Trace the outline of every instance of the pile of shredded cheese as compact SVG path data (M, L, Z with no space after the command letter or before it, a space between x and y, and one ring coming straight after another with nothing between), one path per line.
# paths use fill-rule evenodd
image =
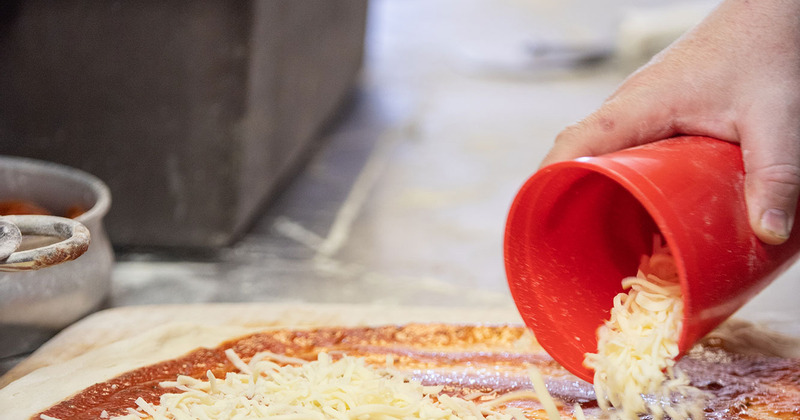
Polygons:
M240 372L228 372L225 378L216 378L209 370L206 381L180 375L175 382L163 382L162 387L173 387L181 392L163 394L158 404L151 404L140 398L136 401L138 409L130 408L128 415L113 417L112 420L253 419L257 418L292 419L449 419L521 420L527 417L521 409L506 406L503 414L493 409L511 400L530 399L540 400L550 420L561 420L556 401L549 394L539 373L533 367L529 372L535 391L517 391L485 403L477 404L469 399L454 397L441 393L442 387L425 386L395 370L390 356L384 369L366 365L363 359L346 356L334 361L330 355L321 352L316 361L308 362L267 352L259 353L246 363L230 349L225 353ZM585 418L577 403L572 411L579 420Z
M651 257L643 256L637 276L623 279L622 286L626 292L618 294L614 299L610 317L598 330L598 353L585 355L584 365L594 370L594 386L598 404L615 418L638 419L640 414L650 414L655 419L660 419L667 415L673 419L704 418L703 411L707 397L706 393L690 385L688 376L675 368L675 359L679 354L678 339L682 323L683 307L679 279L674 260L668 248L662 245L660 237L654 239L654 251Z

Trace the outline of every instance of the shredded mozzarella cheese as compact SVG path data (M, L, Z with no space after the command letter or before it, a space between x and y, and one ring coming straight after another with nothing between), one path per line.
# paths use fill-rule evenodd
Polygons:
M549 420L560 420L561 417L555 401L550 394L542 377L540 372L534 367L530 367L528 370L528 374L536 394L539 400L546 412Z
M575 403L573 407L573 418L576 420L586 420L586 418L580 405L581 404Z
M707 394L690 385L688 376L675 368L675 359L679 353L677 340L681 329L683 308L679 279L674 260L668 248L662 245L660 237L654 239L654 251L651 257L643 256L637 276L624 279L621 284L626 292L618 294L614 299L610 317L598 330L598 352L586 354L584 365L594 370L594 387L599 406L616 418L638 419L640 414L650 414L655 419L662 419L666 413L673 419L702 418Z
M495 405L482 404L441 393L442 386L426 386L393 370L392 358L388 357L385 370L367 366L363 359L346 356L334 361L329 354L321 353L316 361L306 362L266 352L257 354L247 364L231 350L225 354L240 371L228 373L225 378L216 378L209 370L206 381L180 375L176 381L164 382L160 386L174 388L181 392L163 394L158 404L151 404L140 398L136 401L137 409L129 409L129 414L111 418L115 420L138 420L142 418L158 420L211 419L252 419L256 418L297 419L443 419L453 420L462 419L523 420L522 411L515 408L504 414L493 410ZM538 398L543 403L551 419L561 417L539 374L535 385ZM535 399L532 393L515 395L516 399ZM283 366L277 362L294 362Z

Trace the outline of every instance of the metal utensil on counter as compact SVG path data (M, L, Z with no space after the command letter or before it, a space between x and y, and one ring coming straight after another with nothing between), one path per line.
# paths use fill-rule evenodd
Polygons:
M23 271L40 269L76 259L88 250L90 239L90 231L82 224L74 220L55 216L33 215L0 216L0 271ZM58 239L61 241L30 249L19 250L23 240L23 235L32 235Z

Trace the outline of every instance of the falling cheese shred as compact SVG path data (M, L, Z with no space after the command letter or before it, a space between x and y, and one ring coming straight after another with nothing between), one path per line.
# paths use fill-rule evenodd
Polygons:
M528 370L528 374L536 394L539 400L546 412L549 420L559 420L561 417L555 401L550 394L547 388L544 380L539 370L534 367L530 367Z
M640 414L649 414L655 419L662 419L666 415L673 419L698 419L704 417L703 411L707 397L706 393L692 386L687 375L676 368L675 359L679 355L678 338L681 328L683 309L679 279L674 260L668 248L663 245L660 237L655 237L653 256L643 256L637 276L623 279L622 286L625 291L614 298L610 318L598 330L598 352L585 355L584 365L594 370L594 387L599 406L610 413L613 418L638 419Z
M441 386L425 386L393 369L392 359L387 359L386 368L377 368L366 364L363 359L347 356L334 360L329 354L320 353L315 361L307 362L267 352L259 353L246 364L234 351L228 350L225 355L240 372L228 372L224 378L217 378L209 371L205 380L179 375L176 381L162 382L161 387L174 388L179 392L163 394L156 405L139 398L136 402L137 407L128 410L128 414L111 418L115 420L253 419L270 418L287 420L324 419L462 419L523 420L523 411L512 408L506 413L495 411L496 404L477 404L473 401L444 394ZM514 399L531 399L541 401L551 419L561 419L556 406L549 394L540 375L536 372L530 376L535 383L535 394L528 391L513 396Z

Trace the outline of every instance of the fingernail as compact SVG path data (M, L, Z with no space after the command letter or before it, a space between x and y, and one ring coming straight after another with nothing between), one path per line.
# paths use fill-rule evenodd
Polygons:
M768 232L776 237L784 239L789 237L790 231L789 219L787 213L781 210L775 209L769 209L762 214L761 221L761 227Z

